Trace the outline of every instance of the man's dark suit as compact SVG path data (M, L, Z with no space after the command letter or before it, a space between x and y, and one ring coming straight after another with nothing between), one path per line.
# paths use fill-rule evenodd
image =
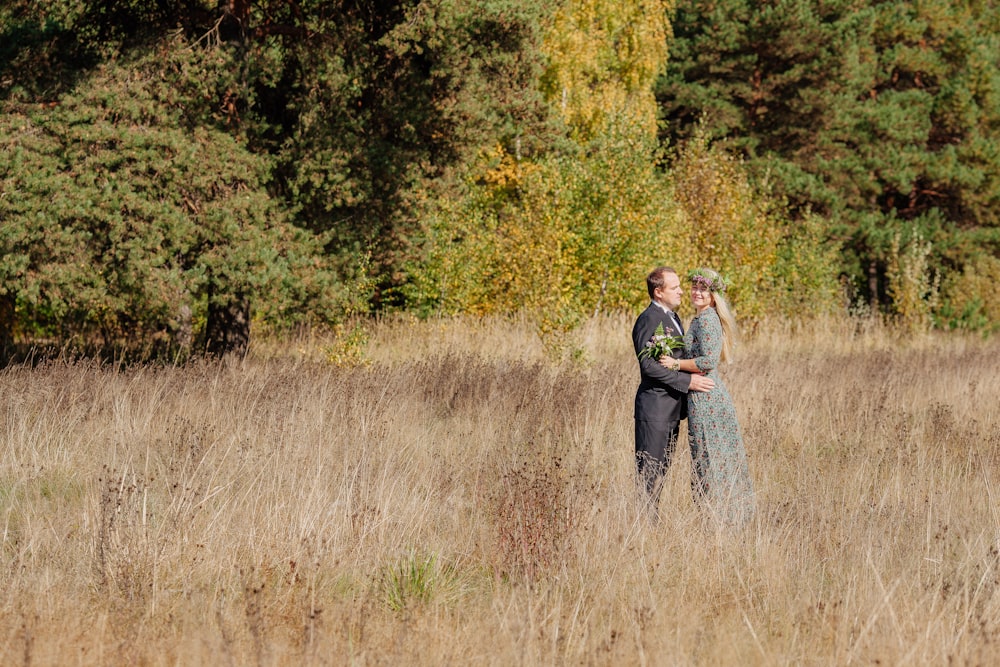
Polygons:
M690 373L667 370L657 359L647 358L639 359L641 381L636 394L634 411L635 427L635 448L637 471L649 494L649 500L655 507L658 502L660 483L675 448L679 423L686 415L686 397L691 381ZM636 356L653 336L660 322L668 335L679 336L684 334L672 321L667 312L652 302L636 321L631 332Z

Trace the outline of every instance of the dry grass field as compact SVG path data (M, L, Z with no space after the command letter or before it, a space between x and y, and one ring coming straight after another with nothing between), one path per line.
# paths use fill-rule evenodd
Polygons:
M715 526L691 501L685 448L669 472L659 525L640 513L633 483L631 407L638 375L629 344L630 318L594 319L577 335L577 362L549 363L530 328L511 322L385 321L368 325L365 365L331 364L334 342L305 338L288 347L259 345L245 361L134 368L66 361L0 370L0 591L0 665L988 665L1000 660L1000 345L972 338L904 335L874 324L839 322L773 326L745 344L723 375L737 401L760 505L754 523L736 532Z

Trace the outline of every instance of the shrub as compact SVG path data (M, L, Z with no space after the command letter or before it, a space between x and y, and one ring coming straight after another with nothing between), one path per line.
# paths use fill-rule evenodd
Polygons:
M941 304L936 316L940 322L949 328L993 333L1000 329L1000 290L996 289L1000 281L1000 259L987 255L982 255L967 264L961 272L950 274L944 281L941 287Z
M712 144L704 131L699 131L694 137L677 148L670 166L670 177L674 187L674 195L685 229L678 237L683 244L676 254L678 267L685 270L699 266L708 266L719 271L731 282L730 296L742 323L752 331L763 318L779 314L801 319L826 314L836 309L841 301L837 277L839 266L839 249L828 239L823 222L818 216L806 215L795 221L788 214L784 202L773 195L767 182L754 182L744 162Z

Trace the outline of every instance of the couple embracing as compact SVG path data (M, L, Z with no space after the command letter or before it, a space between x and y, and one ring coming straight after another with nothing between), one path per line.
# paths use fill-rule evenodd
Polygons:
M641 380L635 399L635 453L638 476L651 510L656 515L663 478L675 450L680 420L687 418L689 442L692 459L692 488L696 502L707 507L716 517L728 524L743 524L753 516L755 502L753 488L734 404L718 373L718 365L729 358L736 333L735 323L725 298L726 284L718 273L710 269L699 269L688 274L692 302L696 313L686 333L676 313L684 293L680 278L672 268L663 266L652 270L646 280L651 303L635 322L632 337L640 368ZM670 354L657 357L643 352L662 333L683 340L683 346Z

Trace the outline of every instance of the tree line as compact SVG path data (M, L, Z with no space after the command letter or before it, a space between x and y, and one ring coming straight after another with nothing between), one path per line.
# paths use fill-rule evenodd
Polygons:
M556 348L586 314L639 306L642 276L655 263L712 264L731 277L740 314L750 323L774 311L797 317L848 307L877 309L912 325L991 330L1000 311L994 283L1000 276L997 215L1000 114L1000 15L994 2L689 2L584 0L279 1L11 0L0 11L0 344L74 341L105 348L223 352L245 350L251 325L275 329L338 322L354 315L403 309L420 314L525 311Z

